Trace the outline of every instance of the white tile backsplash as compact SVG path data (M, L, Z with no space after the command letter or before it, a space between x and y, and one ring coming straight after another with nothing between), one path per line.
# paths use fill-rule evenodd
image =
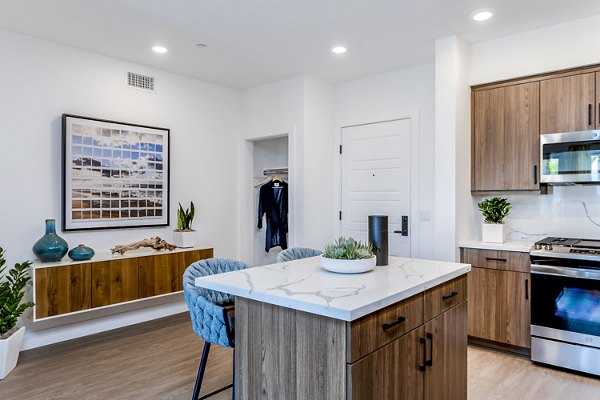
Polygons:
M503 194L499 196L508 198L513 207L505 222L509 229L508 240L536 240L549 236L600 239L600 186L562 186L550 187L548 195L530 194ZM485 196L473 196L473 202L474 212L479 216L478 220L482 219L476 204L485 198L493 197L496 195L487 195ZM481 224L477 228L479 238L481 238Z

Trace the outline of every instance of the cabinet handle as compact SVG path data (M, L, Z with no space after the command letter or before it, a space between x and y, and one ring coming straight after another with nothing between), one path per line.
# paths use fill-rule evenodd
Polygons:
M422 360L423 360L422 364L419 365L419 370L422 371L426 371L427 366L426 353L426 339L422 337L420 338L419 339L419 343L423 345L423 356Z
M592 104L589 104L588 107L588 125L592 126Z
M538 178L537 180L538 171L537 173L538 166L536 165L534 165L533 170L533 178L534 184L537 184L538 182Z
M486 261L492 261L503 262L507 262L507 259L498 258L486 257Z
M430 351L430 355L429 359L426 360L426 365L428 366L432 366L433 364L432 360L433 356L433 334L431 333L426 333L426 338L430 340L430 348L429 353Z
M456 291L452 291L450 294L442 296L442 300L446 301L447 300L458 295L458 292Z
M600 102L598 105L598 117L597 124L596 123L597 127L600 123Z
M406 320L407 319L403 316L399 316L396 321L389 323L385 323L382 325L382 329L387 330L395 326L400 324Z
M525 299L528 300L529 300L529 282L528 284L529 279L526 279L525 282Z

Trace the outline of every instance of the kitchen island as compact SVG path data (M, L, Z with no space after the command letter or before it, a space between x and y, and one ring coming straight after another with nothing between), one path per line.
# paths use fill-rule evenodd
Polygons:
M368 273L351 275L331 273L320 268L318 256L285 263L269 265L196 279L196 285L235 295L236 385L237 399L246 399L466 399L467 293L466 275L471 265L391 257L388 266L381 266Z

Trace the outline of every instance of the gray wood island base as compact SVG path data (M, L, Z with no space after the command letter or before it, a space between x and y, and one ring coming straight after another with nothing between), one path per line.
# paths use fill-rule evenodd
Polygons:
M467 295L466 275L350 322L238 297L236 301L236 390L238 399L290 399L323 400L344 399L387 400L400 399L413 400L424 399L465 400L467 396Z

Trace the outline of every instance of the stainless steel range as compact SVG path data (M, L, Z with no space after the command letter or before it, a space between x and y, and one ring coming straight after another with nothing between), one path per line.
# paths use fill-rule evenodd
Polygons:
M530 251L531 263L531 357L533 361L553 365L596 375L600 375L600 240L573 239L549 237L534 244Z

